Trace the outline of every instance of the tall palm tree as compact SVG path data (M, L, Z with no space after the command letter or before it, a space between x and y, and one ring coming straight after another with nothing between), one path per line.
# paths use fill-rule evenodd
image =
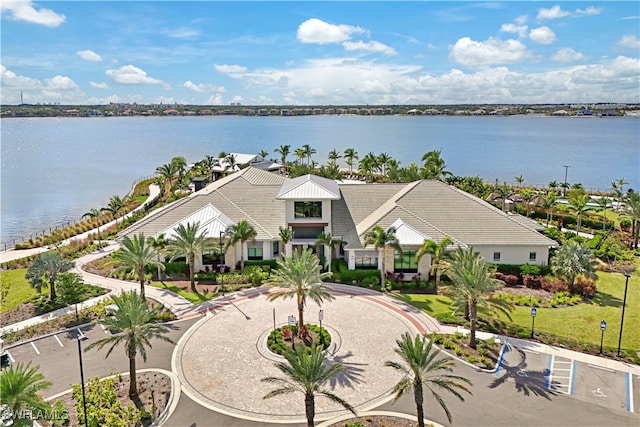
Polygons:
M387 168L389 165L392 158L388 153L382 153L378 155L377 160L380 169L383 176L384 177L386 176Z
M201 162L203 166L207 173L207 174L211 181L213 181L214 177L214 168L216 167L220 167L220 160L210 155L206 155Z
M51 301L55 300L57 296L56 291L56 281L59 275L69 270L74 266L74 262L65 260L59 252L55 251L41 253L36 257L28 268L25 277L31 286L40 293L43 287L48 287Z
M81 218L84 219L84 218L88 218L91 220L97 220L102 214L102 212L96 208L92 208L87 212L83 214ZM97 228L98 232L98 240L99 242L103 239L101 239L100 229L100 225L99 223Z
M334 149L329 152L328 155L329 165L334 166L336 165L338 159L340 159L342 157L339 151L334 148Z
M225 234L229 239L227 243L227 247L232 247L239 243L240 243L240 252L241 256L240 267L241 273L244 269L244 244L248 241L255 241L257 234L257 232L253 226L246 220L242 220L236 224L230 226L225 230Z
M530 213L531 207L533 200L537 197L533 190L529 188L523 188L520 194L522 198L522 204L524 204L525 205L526 215L528 217Z
M266 284L270 286L276 286L281 288L267 296L269 301L281 298L284 299L295 298L297 303L299 328L298 331L301 338L303 337L304 313L304 309L307 299L310 299L319 305L326 300L328 301L334 299L330 292L330 288L322 282L329 277L331 273L322 273L318 257L309 250L305 249L299 253L295 252L289 257L278 260L278 268L273 271Z
M124 201L119 195L115 195L110 198L108 203L106 207L102 208L103 213L105 211L110 213L115 220L117 225L118 214L122 211L125 205Z
M597 279L596 270L596 262L592 252L585 244L579 243L572 239L558 249L550 260L551 270L555 275L563 279L570 287L574 284L576 276L580 275L593 280Z
M298 148L296 149L295 149L294 153L297 159L297 163L299 164L303 164L302 163L301 161L306 157L306 153L304 149L305 148Z
M125 236L122 241L122 249L114 255L117 266L113 273L124 272L131 275L137 279L140 285L140 294L144 300L145 295L146 267L156 267L163 270L164 266L159 260L158 252L145 237L143 233L139 233L132 238Z
M288 227L281 227L280 225L279 230L279 236L283 246L282 249L282 255L286 257L286 246L292 239L293 241L293 231Z
M167 247L167 251L170 255L172 260L181 257L185 257L189 267L190 288L192 292L197 293L195 285L195 259L196 255L201 255L204 251L215 248L213 242L205 236L204 232L201 232L199 222L196 223L180 224L176 227L175 232L176 236L170 239Z
M579 234L581 227L581 221L584 214L592 209L588 204L590 200L590 196L583 190L577 189L568 193L568 200L569 204L576 214L577 218L577 233Z
M358 155L357 151L353 148L348 148L344 150L344 156L346 164L349 166L349 173L352 174L353 172L354 160L358 160Z
M514 179L516 183L520 186L522 186L523 181L524 183L524 179L523 175L520 175L514 178Z
M51 407L38 393L49 388L54 384L50 381L46 380L43 374L39 372L39 366L32 367L30 362L25 363L19 362L16 364L12 364L3 370L0 374L0 405L2 411L7 410L13 414L17 414L26 411L42 412L46 413L51 411Z
M366 182L373 182L374 180L376 170L378 170L379 166L378 159L373 152L369 152L360 160L358 169L360 173L364 175Z
M548 191L544 197L543 196L543 201L542 205L546 212L546 216L547 226L549 226L549 224L553 219L553 207L557 204L558 200L558 194L554 191Z
M550 181L548 185L551 190L555 192L559 185L557 181L555 180L551 181Z
M87 351L96 348L100 350L106 346L110 346L104 358L109 357L113 350L120 344L124 345L125 353L129 360L129 369L130 377L129 396L133 397L137 396L136 363L136 357L139 352L145 362L147 358L147 348L151 349L151 339L159 339L173 344L171 339L165 336L169 330L164 326L153 322L157 314L157 309L148 307L144 298L136 292L126 292L119 295L115 295L111 298L118 309L113 311L111 316L108 316L102 320L102 324L109 330L119 330L120 332L92 343L84 350Z
M423 179L428 179L443 180L447 176L451 175L452 173L446 170L447 166L444 160L441 156L441 149L433 150L428 152L423 155L422 160L424 162L422 171L423 175Z
M186 159L182 156L177 156L171 159L171 163L174 167L176 172L177 173L179 182L182 182L184 176L186 172L187 164Z
M493 296L494 291L502 287L502 283L493 277L495 273L495 267L485 263L481 255L474 253L473 247L466 249L459 248L452 254L446 270L447 275L454 285L450 289L455 311L463 310L468 316L470 323L470 338L469 347L476 349L476 326L479 311L499 312L505 315L511 320L510 313L513 309L513 305L505 300Z
M151 247L155 249L158 263L157 266L157 280L162 282L162 275L161 277L162 266L161 257L163 252L167 245L167 241L165 239L165 235L162 233L156 236L148 236L148 242L151 246Z
M236 155L232 154L228 154L224 159L226 163L225 170L230 170L232 174L233 173L238 165Z
M156 168L155 173L159 175L163 180L165 182L169 181L169 188L171 189L173 186L173 182L178 172L175 163L168 163L160 166Z
M259 152L259 156L264 160L267 160L267 157L269 153L265 150L264 149Z
M454 359L448 356L437 359L441 351L434 347L432 341L423 336L417 335L414 340L408 333L404 333L401 338L396 341L397 346L394 350L400 357L404 363L400 363L393 361L386 361L385 365L401 372L405 376L393 387L394 397L394 402L412 389L417 410L418 426L424 427L424 411L423 407L424 395L424 386L428 389L445 412L449 422L452 423L452 416L444 400L437 390L441 389L449 392L462 401L464 401L461 391L472 394L466 385L472 385L471 381L464 377L451 374L455 365Z
M286 166L287 161L287 157L290 153L290 150L291 146L289 145L281 145L281 146L275 149L274 152L278 153L280 156L281 165Z
M439 243L432 240L424 240L422 247L417 251L416 256L418 261L426 254L432 254L433 256L429 275L435 277L436 294L440 282L440 278L443 265L443 260L446 255L445 253L446 247L452 244L453 240L446 235Z
M339 362L331 364L326 363L326 353L318 346L312 346L308 352L303 346L298 346L294 351L283 353L287 363L281 361L275 365L285 376L284 378L278 377L265 377L261 381L281 386L265 395L263 399L299 392L303 394L305 399L305 411L308 427L314 427L315 409L315 395L323 396L345 408L355 415L357 415L354 408L347 402L333 393L330 389L324 388L325 384L345 370L344 365Z
M308 144L304 144L302 147L303 151L304 149L305 156L307 159L307 166L310 166L311 164L311 157L314 153L315 155L317 151Z
M365 246L372 245L376 251L379 251L381 262L381 287L385 287L385 250L387 246L391 246L399 252L402 252L399 242L395 234L396 232L396 228L392 226L385 230L381 227L376 225L364 235L364 242Z
M603 231L605 231L606 227L606 213L607 209L611 206L611 199L607 196L606 195L597 199L596 202L601 210L602 212L602 217Z
M333 238L330 233L322 233L317 236L316 246L324 246L328 248L328 252L326 258L328 266L328 272L331 273L332 256L332 252L335 247L340 241Z
M640 193L634 192L629 192L625 199L624 211L622 216L626 217L632 221L632 247L636 249L638 248L638 243L640 231Z

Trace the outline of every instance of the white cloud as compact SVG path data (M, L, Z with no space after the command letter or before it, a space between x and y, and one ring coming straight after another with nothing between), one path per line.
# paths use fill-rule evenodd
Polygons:
M509 24L502 24L500 31L503 32L512 33L516 33L521 38L525 37L528 29L528 25L518 25L511 23L507 23Z
M196 29L186 28L169 28L160 31L160 34L164 35L171 38L182 39L197 39L200 35L200 31Z
M368 42L359 41L355 42L346 41L341 44L348 51L361 51L375 53L381 53L387 55L395 55L398 53L391 47L376 41L372 41Z
M332 43L337 43L349 40L353 34L365 33L365 30L359 27L347 25L336 25L325 22L316 18L312 18L300 24L297 33L297 40L303 43L325 44Z
M188 89L192 91L200 93L209 92L217 92L224 93L226 88L208 84L196 84L189 80L184 83L183 86Z
M124 85L164 85L165 83L161 80L149 77L146 72L139 68L132 65L126 65L116 69L108 69L105 73L113 82Z
M45 80L47 88L53 90L76 90L80 87L71 79L69 77L57 75L57 76Z
M77 55L84 60L92 62L99 62L103 60L101 56L91 50L85 50L81 51L77 51L76 54Z
M107 89L110 87L104 82L99 83L91 81L89 83L91 87L98 89Z
M536 28L532 29L529 34L530 39L536 43L543 44L552 44L556 40L556 36L554 32L550 28L546 26Z
M223 101L222 96L222 94L218 93L210 96L205 102L206 105L221 105Z
M569 16L572 14L567 11L561 9L560 5L555 5L549 9L542 8L538 10L537 20L550 19L556 19Z
M28 90L39 89L41 88L41 84L39 80L28 77L16 75L15 73L7 69L4 65L0 65L0 81L3 88L14 88L20 90ZM4 95L2 98L4 99Z
M221 73L230 75L235 74L242 73L246 72L247 68L243 66L237 65L230 65L224 64L220 65L216 64L214 66L215 70Z
M552 60L558 62L567 63L581 60L586 57L581 53L576 51L571 48L563 48L558 50L549 58Z
M523 25L527 22L528 18L528 15L520 15L514 19L514 22L518 25Z
M636 50L640 49L640 41L636 35L624 35L617 41L617 46L624 48L634 49Z
M582 15L598 15L602 12L602 8L597 7L593 6L590 6L585 9L576 9L576 13Z
M472 40L468 37L463 37L458 40L451 50L450 55L450 59L459 64L471 67L479 67L500 64L506 64L519 62L530 57L525 45L517 40L510 39L505 41L498 39L490 38L484 42L476 41Z
M31 0L3 0L0 3L0 10L9 12L12 19L43 25L49 27L56 27L60 25L65 21L66 17L51 10L43 8L37 9L33 6Z

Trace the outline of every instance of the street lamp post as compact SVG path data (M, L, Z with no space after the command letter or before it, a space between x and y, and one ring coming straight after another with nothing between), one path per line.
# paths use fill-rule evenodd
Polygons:
M566 192L567 181L568 169L571 166L567 165L564 165L563 168L565 168L564 186L564 191Z
M224 257L223 254L224 242L223 240L224 236L224 232L220 231L219 237L220 255L220 263L219 268L220 274L220 290L223 296L224 296L223 274L225 269Z
M323 341L322 326L323 315L324 315L323 309L320 309L318 315L320 330L320 344L323 345Z
M629 279L631 275L630 273L626 272L625 273L625 278L626 276L624 295L623 300L622 313L620 329L618 346L617 353L618 357L620 357L621 349L621 343L623 332L624 317L625 313L626 301L628 285Z
M84 417L84 423L85 427L88 427L87 407L86 403L85 384L83 370L82 350L81 347L81 338L82 337L78 336L77 340L79 360L81 380L82 398Z
M606 329L606 321L604 320L602 320L600 324L601 334L600 352L598 353L602 354L603 350L603 341L604 333Z

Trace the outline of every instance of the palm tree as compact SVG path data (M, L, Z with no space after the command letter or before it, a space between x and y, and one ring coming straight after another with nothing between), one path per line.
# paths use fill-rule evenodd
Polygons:
M337 162L337 160L341 158L342 157L339 151L338 152L335 148L328 153L329 164L333 166L335 166Z
M400 363L393 361L386 361L385 365L401 372L404 376L393 388L395 402L412 388L417 411L418 426L424 427L424 411L423 406L425 386L444 410L450 424L452 420L451 414L442 397L435 388L441 389L449 392L462 401L465 401L460 391L471 393L467 386L473 384L470 380L464 377L451 374L455 363L452 357L437 358L441 351L433 347L433 342L425 337L418 335L413 339L408 333L404 333L401 338L396 341L397 346L394 350L400 357L404 363Z
M454 311L464 310L470 322L470 338L469 347L476 349L476 324L479 311L499 312L507 316L511 321L510 312L514 307L505 300L493 296L494 291L502 287L502 282L494 278L495 267L485 263L481 255L475 253L472 247L466 249L459 248L453 253L445 272L454 285L450 289L453 299Z
M625 206L624 211L622 216L629 218L632 222L632 248L638 249L638 243L640 231L640 193L634 192L629 192L625 200Z
M196 255L200 255L205 251L214 248L214 244L200 230L199 222L194 223L180 224L175 228L176 236L170 240L167 246L167 251L171 256L171 260L181 257L185 257L189 267L190 288L192 292L197 293L195 285L195 259Z
M265 150L264 149L259 152L259 156L264 160L267 160L267 157L269 153Z
M140 294L144 300L145 294L146 271L147 267L156 267L163 270L164 266L159 260L158 251L153 246L150 241L145 238L144 234L141 233L132 237L125 236L122 241L122 249L114 255L117 266L113 273L124 272L131 275L137 279L140 285Z
M328 248L328 252L326 258L328 266L328 272L331 273L332 256L332 252L334 248L340 241L333 238L330 233L322 233L317 236L316 246L325 246Z
M280 159L282 166L286 168L287 162L287 157L290 153L290 145L281 145L280 147L275 149L274 152L278 153L280 155Z
M311 164L311 157L314 153L315 155L317 151L308 144L304 144L302 147L302 148L304 151L305 156L307 159L307 166L310 166Z
M238 165L237 162L236 155L232 154L228 154L224 159L226 163L225 170L229 170L233 173Z
M120 196L115 195L110 198L108 205L101 210L106 211L111 213L117 224L118 215L124 207L125 203Z
M440 281L440 276L443 265L443 260L446 255L445 253L446 247L452 244L453 240L447 236L446 236L438 243L432 240L424 240L422 247L417 251L416 256L418 261L426 254L432 254L433 256L429 275L435 277L436 294Z
M522 186L523 181L524 183L524 179L523 175L520 175L514 178L516 183L520 186Z
M147 358L147 347L152 348L150 340L156 338L173 344L171 339L165 336L169 330L164 326L153 322L158 312L156 308L149 308L143 296L135 292L126 292L119 295L115 295L111 298L118 309L113 311L111 315L103 319L102 323L107 330L117 330L122 332L99 340L89 345L85 351L95 348L101 349L106 346L110 346L105 356L107 359L117 345L123 344L126 355L129 360L129 369L130 377L129 396L133 397L137 396L136 363L136 357L139 352L145 362Z
M297 148L294 153L297 159L297 163L301 165L301 161L306 157L306 153L304 149L305 148Z
M344 150L344 156L346 164L349 166L349 173L351 174L353 173L353 169L354 161L358 159L358 154L356 150L352 148L348 148Z
M391 246L399 252L402 252L399 241L395 235L396 231L396 228L392 226L385 230L381 227L376 225L364 235L364 246L373 245L375 250L380 252L381 266L381 287L385 287L385 250L386 246Z
M43 374L39 372L39 366L31 367L31 362L25 363L20 362L11 365L4 369L0 375L0 407L4 413L5 409L13 414L25 413L22 411L31 411L48 413L51 409L48 403L38 393L49 388L54 384L50 381L46 380Z
M369 152L360 162L358 168L360 173L365 176L365 181L369 182L373 182L374 180L375 171L379 169L378 159L373 152Z
M542 206L546 211L547 227L553 219L553 207L557 204L558 200L558 194L554 191L548 191L544 197Z
M210 155L206 155L202 160L202 164L212 182L214 178L214 168L216 167L220 167L220 160Z
M187 164L185 158L181 156L177 156L173 158L172 157L171 163L173 166L179 178L179 182L181 182L183 178L186 171Z
M555 191L556 187L557 189L559 185L557 181L553 180L554 181L550 181L548 185L551 190L554 191Z
M576 277L580 275L593 280L598 279L595 272L596 262L590 249L585 244L579 243L573 240L571 240L559 248L551 259L550 263L552 272L559 277L563 279L571 287L574 283Z
M65 260L59 252L55 251L40 253L28 268L25 277L31 286L36 289L38 293L41 293L43 287L49 287L50 296L50 300L53 301L57 298L55 284L59 275L69 270L74 266L74 262Z
M158 263L157 268L157 280L162 282L162 278L161 274L162 268L161 256L163 251L167 245L167 241L165 239L165 235L162 233L156 236L152 236L148 237L148 242L151 246L151 247L155 249Z
M568 200L569 204L575 212L577 217L577 229L576 233L579 234L581 227L581 220L583 215L587 212L592 209L588 204L590 197L587 193L579 189L569 192L568 196Z
M525 206L526 214L527 218L529 216L531 208L532 201L537 197L533 190L529 188L524 188L521 192L522 201Z
M596 202L601 210L602 212L602 216L603 232L606 228L606 212L609 207L611 204L611 199L607 196L606 195L597 199Z
M155 173L161 176L164 182L169 181L169 188L173 188L173 181L177 173L176 165L173 163L168 163L160 166L156 168Z
M347 402L333 393L330 389L323 388L326 383L331 381L334 377L345 371L344 365L339 362L332 364L326 363L326 352L319 347L314 345L309 351L302 346L298 346L294 351L283 353L287 363L281 361L275 365L286 377L266 377L260 381L281 386L265 395L263 399L299 392L303 394L305 399L305 411L308 427L314 427L315 409L315 395L323 396L340 405L355 415L357 415L354 408Z
M83 214L81 218L88 218L93 221L93 220L97 220L102 214L99 209L93 208L87 212ZM100 225L99 223L97 228L98 234L98 240L100 244L101 238L100 229Z
M241 273L244 269L244 244L248 241L255 241L257 234L257 232L253 226L246 220L242 220L236 224L228 227L225 231L226 236L229 238L227 245L228 248L234 246L238 243L240 243L240 248L241 260L240 267Z
M268 295L268 300L271 301L280 298L287 299L295 297L297 303L299 328L299 335L302 339L304 332L304 309L307 299L310 299L319 305L326 300L328 301L334 299L330 292L330 288L322 282L329 277L331 273L322 273L318 257L309 250L305 249L299 253L295 252L289 257L278 260L278 268L272 271L270 278L266 283L269 286L276 286L282 288Z
M377 162L380 168L383 177L386 176L386 171L392 159L390 155L387 153L381 153L377 158Z
M441 156L441 149L433 150L423 155L422 160L424 163L422 173L423 171L423 179L428 179L443 180L445 176L451 175L451 172L446 170L447 166L444 160Z
M282 243L283 244L282 251L283 256L286 256L286 246L292 239L293 241L293 231L288 227L281 227L280 225L279 230L279 236Z

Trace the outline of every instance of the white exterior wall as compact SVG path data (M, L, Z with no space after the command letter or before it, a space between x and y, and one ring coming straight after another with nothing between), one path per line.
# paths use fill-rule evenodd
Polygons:
M484 258L486 262L498 264L523 264L548 265L549 247L545 246L511 246L505 245L503 246L474 246L474 251L479 252ZM499 261L494 261L493 256L494 252L500 252L501 256ZM530 252L536 252L536 261L530 261L529 256Z

